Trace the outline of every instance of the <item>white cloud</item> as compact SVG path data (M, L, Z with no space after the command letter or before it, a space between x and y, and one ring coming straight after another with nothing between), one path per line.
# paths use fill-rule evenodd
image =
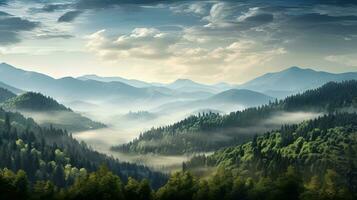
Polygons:
M234 10L228 3L221 2L213 5L212 6L210 10L209 15L202 19L208 22L209 23L204 26L207 27L211 28L228 27L234 25L233 21L230 18L231 15Z
M157 29L153 28L135 28L131 33L124 35L119 36L117 39L113 39L107 38L104 34L106 30L101 30L87 37L88 39L87 46L90 51L94 52L98 55L102 57L114 59L126 58L147 59L156 59L168 57L170 53L168 50L170 46L176 42L178 38L174 34L170 35L167 33L162 32Z
M186 37L190 34L183 34L164 32L154 28L136 28L127 34L121 35L116 39L105 36L105 30L101 30L87 37L88 41L87 46L89 50L106 60L116 62L141 60L145 63L149 63L154 60L159 66L166 66L165 71L183 75L192 78L204 79L213 77L221 80L225 77L240 73L240 72L254 66L263 64L277 56L285 53L284 48L268 45L262 41L256 41L246 38L237 38L232 42L226 44L204 41L198 42L190 38ZM163 73L158 70L154 72L154 67L150 73Z
M241 15L237 18L238 22L242 22L246 20L247 18L257 15L259 12L259 7L251 7L253 8L249 8L249 10Z
M170 11L171 10L175 13L182 13L198 15L203 15L207 14L208 10L207 8L208 6L207 2L194 2L196 3L181 4L173 6L170 7Z
M345 55L330 55L326 57L325 56L325 60L336 63L349 66L357 66L357 54L347 54Z

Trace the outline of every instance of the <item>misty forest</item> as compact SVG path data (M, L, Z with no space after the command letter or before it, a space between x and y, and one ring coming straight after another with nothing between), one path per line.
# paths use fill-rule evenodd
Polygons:
M357 3L352 0L292 0L288 1L202 0L54 0L0 0L0 200L244 200L357 200Z

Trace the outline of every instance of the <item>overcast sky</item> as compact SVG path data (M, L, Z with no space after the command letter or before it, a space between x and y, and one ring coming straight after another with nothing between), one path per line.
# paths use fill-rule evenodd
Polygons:
M357 1L349 0L292 0L220 1L146 0L0 0L0 62L5 62L29 70L37 71L57 77L96 74L104 76L119 76L150 81L168 82L180 78L188 78L196 81L210 83L224 81L234 83L241 83L264 73L281 70L293 66L335 72L357 71Z

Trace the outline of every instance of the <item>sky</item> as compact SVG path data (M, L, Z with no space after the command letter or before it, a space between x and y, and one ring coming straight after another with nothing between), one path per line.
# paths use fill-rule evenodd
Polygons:
M76 76L87 74L97 74L103 76L118 76L155 82L170 82L180 78L186 78L205 83L227 82L232 83L242 83L260 75L294 66L337 73L357 70L357 1L353 0L234 0L207 1L199 0L52 0L0 0L0 61L28 70L41 72L55 77Z

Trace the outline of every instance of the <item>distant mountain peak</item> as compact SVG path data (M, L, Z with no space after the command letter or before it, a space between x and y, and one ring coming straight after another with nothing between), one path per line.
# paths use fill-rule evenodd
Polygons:
M195 83L195 82L189 79L185 79L182 78L178 79L172 83Z

